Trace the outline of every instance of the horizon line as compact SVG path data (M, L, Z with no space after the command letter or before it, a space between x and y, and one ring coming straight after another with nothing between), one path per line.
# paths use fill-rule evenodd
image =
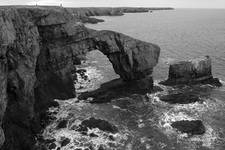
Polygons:
M121 8L125 7L132 8L166 8L181 9L225 9L225 7L179 7L163 6L164 7L160 6L150 6L146 7L142 6L112 6L114 7L110 6L83 6L79 7L67 6L62 6L65 8ZM35 6L50 7L62 7L59 5L40 5L42 4L36 5L24 5L20 4L16 5L9 5L5 4L7 5L0 5L0 7L9 6L29 6L33 7L31 6L37 7Z

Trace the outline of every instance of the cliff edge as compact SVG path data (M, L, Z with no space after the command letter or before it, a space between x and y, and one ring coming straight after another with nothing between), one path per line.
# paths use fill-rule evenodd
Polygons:
M52 99L67 99L75 96L74 81L75 76L72 75L76 72L75 65L80 62L79 57L91 50L98 49L109 58L115 70L121 77L125 81L139 80L145 78L151 78L152 70L157 63L160 52L160 48L156 45L138 40L122 34L110 31L95 31L87 28L80 22L80 18L78 18L66 9L55 7L0 7L0 60L0 126L0 147L4 150L14 150L27 149L31 150L35 148L36 134L45 126L45 122L42 121L45 116L45 112L49 106L57 106ZM153 82L146 86L151 89Z

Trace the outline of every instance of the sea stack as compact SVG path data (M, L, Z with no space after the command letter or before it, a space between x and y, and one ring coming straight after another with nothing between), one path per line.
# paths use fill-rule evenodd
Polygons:
M212 74L212 70L211 59L209 56L203 56L205 57L201 57L194 59L192 59L187 61L183 61L175 62L172 64L170 64L169 71L169 75L167 80L160 82L160 84L172 86L174 85L187 84L209 84L217 86L221 86L222 85L219 80L218 78L214 78Z

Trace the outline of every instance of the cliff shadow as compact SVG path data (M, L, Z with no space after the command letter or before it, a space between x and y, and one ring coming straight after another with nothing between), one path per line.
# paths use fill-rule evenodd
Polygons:
M115 79L108 82L104 83L97 89L92 91L81 93L78 97L79 100L86 100L87 102L94 103L106 103L110 102L114 99L117 99L125 97L130 97L135 94L144 95L147 93L153 93L158 91L162 91L162 89L160 87L156 86L154 86L148 89L149 88L144 88L140 87L139 81L135 81L125 82L120 78L119 79Z

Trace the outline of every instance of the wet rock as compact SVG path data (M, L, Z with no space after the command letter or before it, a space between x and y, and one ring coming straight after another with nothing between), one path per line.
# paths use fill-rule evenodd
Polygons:
M100 145L98 149L99 150L105 150L104 146Z
M65 138L61 143L61 147L63 147L70 143L70 139L69 138Z
M77 127L77 126L72 129L76 129L74 130L79 131L81 134L86 135L87 135L88 128L86 127L88 126L79 125L79 127Z
M170 64L169 71L169 75L167 80L165 81L160 82L160 84L172 86L174 85L185 84L211 84L216 86L220 86L222 85L218 79L217 78L213 78L212 74L211 59L209 56L204 56L206 57L202 57L194 59L188 61L184 61L176 62L172 64Z
M51 150L56 148L57 147L55 143L53 143L49 145L49 149Z
M76 71L78 72L77 73L81 76L82 79L86 81L87 79L88 81L88 76L86 74L87 71L84 69L80 69Z
M190 135L200 135L205 133L205 128L201 120L184 120L180 121L177 121L172 123L171 125L172 127L177 129L179 131L183 133L186 133Z
M112 141L116 141L115 140L113 136L114 135L109 135L109 139Z
M40 113L39 115L40 123L39 121L40 125L40 126L44 127L50 123L51 121L56 119L56 118L52 113L48 112L44 113Z
M78 99L83 100L85 99L86 100L91 103L108 103L115 99L123 98L125 97L129 97L136 94L144 95L147 93L157 92L163 90L159 87L153 86L153 81L152 77L148 77L141 80L132 81L128 82L125 82L121 79L116 79L106 83L102 84L100 88L96 90L82 93L78 96Z
M97 128L103 131L113 133L117 133L118 131L117 127L104 120L100 119L96 119L92 117L86 120L82 121L81 125L79 127L78 131L87 132L87 128L91 129L96 128Z
M59 129L68 127L67 126L68 121L66 120L62 120L58 123L57 128Z
M59 103L56 101L52 101L49 103L49 107L59 107Z
M178 93L172 94L161 96L160 95L160 100L171 104L185 104L197 102L203 101L199 98L199 95L197 95L192 92L193 93L189 92L184 93L186 92L182 93Z
M94 133L90 133L89 136L92 137L97 137L99 136Z
M49 144L47 143L52 143L56 141L55 139L47 139L46 138L45 143Z

